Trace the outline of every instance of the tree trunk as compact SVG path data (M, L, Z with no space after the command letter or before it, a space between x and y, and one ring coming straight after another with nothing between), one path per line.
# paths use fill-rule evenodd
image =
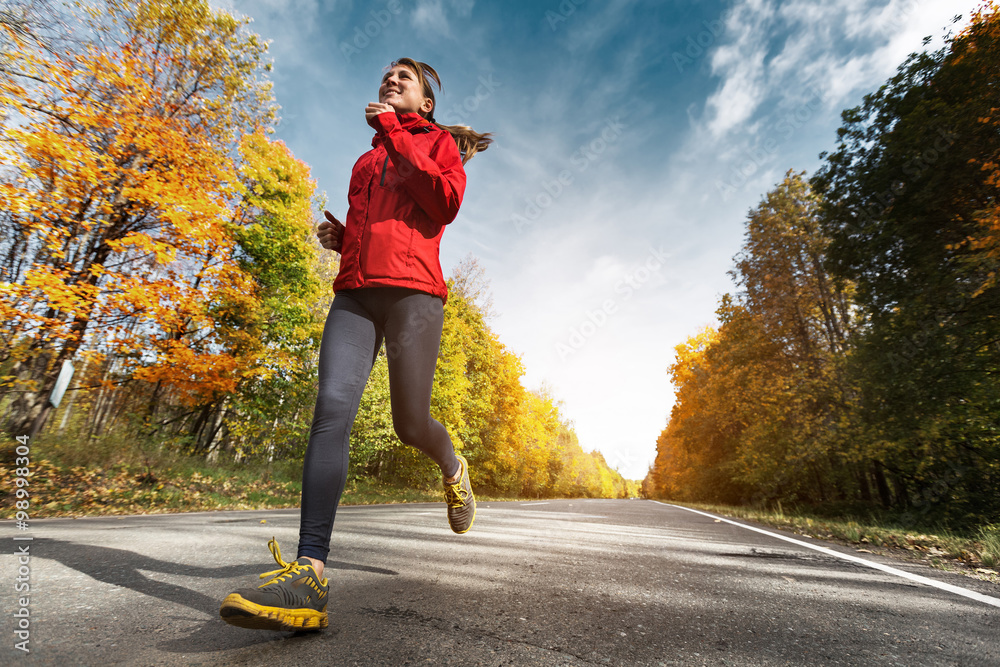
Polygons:
M191 448L195 454L201 453L201 435L204 429L206 423L210 415L211 404L205 404L199 412L197 417L189 432L193 439L193 444Z
M854 466L855 477L856 477L862 501L866 503L871 503L873 499L871 494L871 490L867 474L863 467Z
M34 356L16 363L12 373L16 378L16 385L24 386L36 380L42 384L36 389L21 389L6 409L4 427L7 432L19 435L28 434L33 428L51 389L55 383L55 376L49 381L48 370L51 357L48 353L38 352ZM45 399L39 400L42 395Z
M892 506L892 496L884 472L882 464L878 461L872 462L872 474L874 478L881 503L886 509Z
M207 439L207 451L206 460L213 463L217 460L218 454L218 440L225 423L225 414L226 412L224 407L225 399L219 403L219 408L209 430L209 435Z
M32 422L28 430L28 435L29 439L34 439L43 428L52 410L52 404L46 401L42 406L34 420Z
M827 503L827 494L822 475L821 475L818 467L813 462L809 466L814 477L819 493L821 503Z
M897 506L905 509L911 506L908 488L905 479L900 475L896 473L893 473L892 478L893 487L895 492L895 503Z

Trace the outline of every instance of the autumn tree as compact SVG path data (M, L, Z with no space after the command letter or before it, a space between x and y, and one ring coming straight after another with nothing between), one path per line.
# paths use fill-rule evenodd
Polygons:
M791 173L748 215L745 240L732 274L741 291L723 298L718 310L719 329L708 329L676 348L676 360L670 372L677 393L669 424L659 438L652 485L658 493L678 498L733 502L750 499L844 500L858 488L842 472L860 464L845 451L846 438L838 423L850 390L841 372L853 325L849 285L836 283L825 271L828 240L823 236L818 217L819 203L800 174Z
M841 372L854 323L851 312L853 287L849 282L835 281L825 268L829 240L824 234L819 221L819 201L801 175L791 172L748 216L745 241L732 275L740 288L738 308L720 309L722 320L721 340L729 340L729 376L744 378L732 391L738 391L749 412L742 418L747 427L741 438L739 462L740 477L758 488L777 494L803 484L800 492L821 502L849 495L843 480L835 480L835 473L848 463L842 458L843 435L837 428L838 415L851 392Z
M739 502L747 499L746 487L736 480L734 468L739 440L744 427L738 412L746 404L739 395L725 389L731 379L714 367L710 352L719 342L719 332L713 328L707 328L675 347L675 360L669 369L675 390L675 400L667 426L657 440L657 453L651 473L653 494L659 497L694 501Z
M275 117L264 59L266 47L244 24L202 0L104 0L96 4L27 0L8 4L0 14L0 320L0 403L7 430L37 431L51 412L46 400L64 360L79 367L59 428L80 421L78 436L85 442L131 423L137 440L213 459L224 454L238 460L301 461L313 412L318 347L337 264L333 253L320 251L310 229L318 202L308 170L284 145L266 138ZM471 255L461 263L451 283L431 409L470 460L475 486L503 494L608 496L628 494L628 485L597 452L585 453L552 397L523 387L524 366L488 326L492 311L488 279ZM392 433L385 352L377 355L352 435L351 476L407 485L438 483L440 471Z
M680 349L672 371L678 397L646 485L651 492L677 497L722 497L709 481L712 475L745 485L755 498L795 499L814 503L844 500L876 503L899 510L907 521L919 516L960 526L995 521L1000 493L998 424L1000 336L997 235L998 131L996 87L1000 73L1000 10L989 2L941 51L913 55L888 83L845 114L837 148L807 186L792 172L749 216L746 241L733 274L742 291L722 301L716 337L706 344L694 339Z
M888 471L893 487L883 489L883 499L895 506L961 522L996 521L999 493L1000 421L1000 298L997 214L1000 143L997 88L1000 83L1000 11L990 2L941 51L912 55L884 86L844 113L836 147L812 181L825 198L824 225L831 240L831 266L841 279L855 282L865 326L852 364L859 387L859 414L867 447Z
M469 461L474 483L504 492L516 492L519 486L519 460L523 445L518 436L527 398L521 379L524 371L520 359L508 351L488 325L480 308L466 297L460 288L450 295L446 309L439 368L440 380L436 380L434 403L444 418L453 438L459 441Z
M558 448L558 434L560 422L558 408L550 397L540 392L529 391L524 394L524 410L517 435L521 448L519 460L520 495L524 497L541 497L550 490L555 479L552 473L554 469L553 460L559 456Z
M402 466L412 461L403 455L405 446L395 434L392 420L389 388L387 358L383 350L378 355L362 396L357 416L351 432L349 476L353 479L376 479L384 481L412 478L415 471L400 470Z
M450 293L447 303L432 396L431 414L447 428L456 450L468 458L474 486L484 492L513 496L541 497L562 496L619 497L635 491L599 454L584 452L570 424L561 415L557 401L545 391L530 391L521 384L524 370L519 358L506 349L486 322L481 304L490 302L485 274L474 259L467 258L449 279ZM414 487L430 487L440 484L440 471L423 454L399 441L392 429L386 354L380 352L369 378L351 434L350 478Z
M80 357L125 359L160 392L167 377L176 391L195 398L234 389L240 368L219 337L212 305L226 302L232 310L250 306L254 281L240 266L230 222L237 178L234 167L240 135L266 125L273 116L269 84L261 79L266 46L228 14L212 10L205 1L157 0L107 0L98 6L68 4L59 8L71 22L82 22L84 38L49 43L4 21L0 28L17 49L1 81L0 96L5 114L0 195L0 353L8 401L7 428L21 433L40 426L49 411L46 399L62 361Z

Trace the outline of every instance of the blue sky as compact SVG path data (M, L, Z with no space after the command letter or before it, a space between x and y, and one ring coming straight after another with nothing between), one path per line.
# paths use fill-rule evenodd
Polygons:
M442 77L436 119L494 133L495 144L467 164L468 184L462 210L442 239L441 260L446 277L467 254L476 255L490 280L497 317L490 323L504 344L523 359L528 388L547 387L573 422L584 449L598 449L626 478L644 478L674 399L668 376L675 346L714 321L719 296L735 289L727 273L741 244L746 215L789 169L815 171L819 152L832 149L841 113L878 87L928 35L937 46L957 13L967 18L979 0L700 1L584 0L493 2L478 0L398 0L366 2L306 0L212 0L213 6L255 19L250 28L271 42L272 73L281 119L275 135L309 166L334 215L344 219L350 170L373 136L362 115L390 61L403 55L432 64Z

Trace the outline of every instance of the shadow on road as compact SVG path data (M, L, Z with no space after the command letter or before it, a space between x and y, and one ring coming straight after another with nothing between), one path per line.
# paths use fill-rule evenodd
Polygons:
M165 650L182 652L219 650L218 641L220 628L230 628L217 617L222 598L205 594L187 587L157 580L146 576L143 572L156 572L171 575L212 579L226 579L241 578L248 580L235 587L252 587L257 585L258 575L263 571L278 567L274 564L258 563L207 567L161 560L127 550L48 538L35 538L34 543L44 548L45 557L49 558L102 582L132 590L141 594L188 607L209 617L209 621L187 617L177 617L176 620L193 622L198 624L191 634L182 639L166 642L159 647ZM353 570L386 575L399 575L394 570L329 560L326 565L327 570ZM262 633L249 643L296 637L307 633ZM255 637L246 632L246 638Z

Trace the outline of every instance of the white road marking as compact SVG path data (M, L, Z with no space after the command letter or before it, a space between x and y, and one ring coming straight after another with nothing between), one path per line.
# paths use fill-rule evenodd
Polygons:
M980 593L911 573L878 563L847 554L844 554L822 546L811 544L752 526L697 510L653 500L652 502L666 506L684 510L708 517L756 532L829 555L876 569L906 579L950 592L996 607L1000 607L1000 599L985 595Z
M521 503L520 506L542 505L546 505L550 503L547 501L542 501L544 502L539 502Z

